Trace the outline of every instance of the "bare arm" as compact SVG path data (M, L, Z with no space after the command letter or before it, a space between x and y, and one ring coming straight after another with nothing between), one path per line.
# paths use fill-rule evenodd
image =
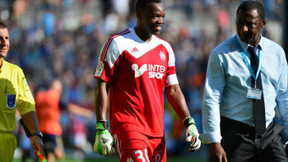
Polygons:
M188 106L187 106L185 98L181 90L179 85L178 84L176 85L172 85L168 87L166 87L166 93L169 101L173 108L179 116L182 120L183 119L188 116L190 116L189 109L188 111Z
M220 143L211 143L209 146L209 154L210 162L227 162L227 159L226 154L223 148Z
M91 118L92 120L92 114L91 110L89 110L83 107L76 104L70 103L68 103L68 109L70 113L71 111L71 113L85 117L90 120Z
M107 119L108 105L108 83L100 79L97 79L97 86L95 89L95 109L96 117L97 121L96 126L97 131L96 132L95 142L93 148L93 150L97 153L104 156L111 156L115 153L115 149L113 147L113 139L108 129Z
M23 115L22 114L22 119L24 122L26 127L27 127L31 134L32 134L37 131L39 131L38 121L37 119L36 112L32 111L28 113L27 113Z
M97 87L95 89L95 109L96 117L97 121L105 120L105 121L107 120L108 104L108 86L107 82L104 81L100 79L97 79Z
M33 112L29 112L23 115L22 114L22 119L29 131L30 132L33 136L30 139L31 145L34 151L40 151L41 154L44 155L44 153L43 149L44 145L41 138L37 135L33 135L37 130L38 132L39 130L38 121L37 119L36 112L32 111Z

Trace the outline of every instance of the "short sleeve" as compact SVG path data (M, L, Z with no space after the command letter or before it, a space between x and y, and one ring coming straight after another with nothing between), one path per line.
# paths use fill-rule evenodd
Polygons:
M18 110L20 113L20 115L22 115L32 111L35 111L35 102L32 94L27 81L23 72L22 69L19 68L17 74L17 104L16 102Z
M94 77L97 78L99 78L107 82L109 82L111 79L114 73L115 69L115 63L120 55L120 53L117 45L113 38L109 38L108 40L103 46L101 50L101 54L100 54L97 67L95 73Z

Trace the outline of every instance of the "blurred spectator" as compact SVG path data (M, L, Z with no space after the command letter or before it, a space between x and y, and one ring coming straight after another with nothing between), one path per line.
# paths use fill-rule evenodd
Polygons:
M86 118L91 119L93 115L91 111L72 103L66 103L60 100L63 88L61 81L57 79L54 79L51 84L48 90L41 90L37 92L35 98L37 119L38 117L40 131L43 133L43 141L45 145L45 149L44 150L46 154L48 162L54 162L56 157L58 160L63 160L65 156L64 151L62 139L61 134L62 136L62 129L60 123L60 108L66 108L69 112L86 117Z

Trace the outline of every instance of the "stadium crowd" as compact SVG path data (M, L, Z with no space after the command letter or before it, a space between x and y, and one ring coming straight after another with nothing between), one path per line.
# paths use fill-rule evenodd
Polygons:
M30 87L34 94L40 89L47 88L50 82L57 77L63 84L63 90L62 99L77 104L94 111L94 91L95 83L94 74L102 44L106 41L107 37L123 28L135 25L135 11L134 4L137 0L2 0L0 4L0 19L8 25L10 33L11 46L7 60L20 66L25 73ZM176 68L181 87L185 96L191 113L196 122L201 133L201 118L202 94L208 56L213 48L222 41L236 33L235 28L234 11L241 0L165 0L166 10L166 23L161 36L171 44L176 56ZM84 156L86 152L93 154L92 146L96 130L96 120L95 115L92 120L62 111L61 116L61 124L63 131L64 146L66 150L80 150ZM167 103L165 113L165 123L168 155L190 155L182 151L188 147L183 147L184 139L181 122ZM282 18L281 11L282 0L263 0L267 13L268 23L264 35L281 44L280 34L269 35L269 23L281 29ZM15 132L20 139L20 132ZM202 149L205 155L205 145ZM22 147L19 141L19 148Z

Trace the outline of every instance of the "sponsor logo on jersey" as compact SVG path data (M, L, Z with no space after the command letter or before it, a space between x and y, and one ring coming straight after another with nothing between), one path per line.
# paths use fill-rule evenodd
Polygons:
M139 77L147 71L149 75L149 78L163 79L163 77L165 73L165 68L166 70L165 66L160 65L146 64L143 65L139 68L137 64L133 64L131 68L132 68L133 71L135 71L135 78Z
M128 157L126 162L134 162L134 160L130 157L129 159Z
M14 109L16 105L16 95L14 94L7 94L6 97L7 101L5 102L7 103L6 107L9 109Z
M99 61L96 69L95 76L98 76L99 77L102 73L104 69L104 65L102 61Z

